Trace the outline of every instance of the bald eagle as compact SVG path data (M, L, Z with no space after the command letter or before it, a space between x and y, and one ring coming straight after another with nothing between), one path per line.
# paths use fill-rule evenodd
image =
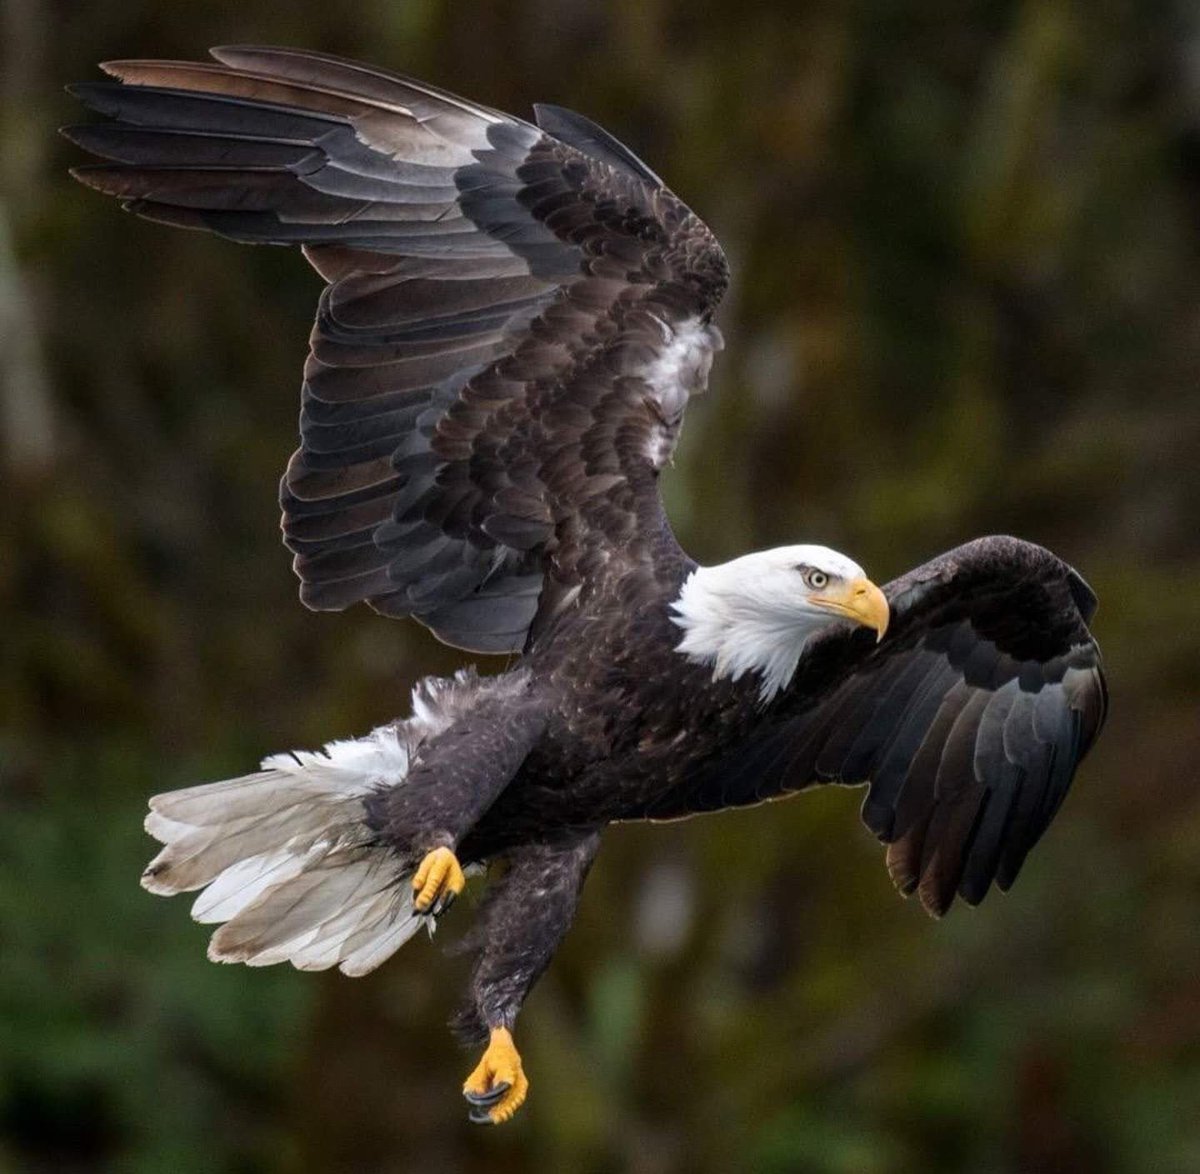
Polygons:
M323 55L280 48L216 48L211 62L118 61L103 66L115 81L77 85L72 92L108 120L65 129L69 138L103 160L73 174L142 217L247 241L298 246L324 280L302 386L301 441L281 481L282 527L308 607L335 610L363 600L383 615L415 618L447 644L482 653L521 654L507 672L420 681L409 715L359 738L265 759L257 774L154 796L145 826L164 846L142 877L154 894L201 890L191 912L217 928L208 951L213 960L365 974L446 913L470 874L495 867L470 937L477 957L458 1029L487 1047L464 1087L473 1122L507 1121L529 1088L512 1034L520 1007L569 927L604 828L617 821L671 819L775 798L819 784L867 785L861 818L884 844L891 878L935 915L1010 884L1058 809L1106 714L1106 690L1098 648L1087 627L1097 600L1079 573L1043 548L1008 537L979 538L877 588L852 559L820 545L792 545L701 567L681 549L665 516L657 481L675 448L688 398L704 389L721 336L711 320L728 282L727 261L709 229L629 150L580 114L542 104L531 124L393 73Z

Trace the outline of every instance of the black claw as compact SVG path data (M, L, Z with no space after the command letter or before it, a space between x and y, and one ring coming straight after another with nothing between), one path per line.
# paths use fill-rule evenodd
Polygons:
M452 891L448 890L425 909L417 908L414 904L414 910L418 915L432 918L436 918L448 911L457 898L457 894Z
M494 1123L486 1110L479 1108L473 1108L469 1114L469 1122L482 1125L492 1125Z
M491 1107L497 1104L510 1087L509 1082L499 1082L485 1092L479 1093L465 1090L463 1094L466 1100L474 1106Z

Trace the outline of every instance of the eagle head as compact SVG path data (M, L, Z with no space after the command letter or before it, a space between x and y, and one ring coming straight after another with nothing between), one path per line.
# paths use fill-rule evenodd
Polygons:
M883 591L866 577L861 567L844 555L821 545L793 545L752 553L720 565L696 568L684 583L673 605L673 621L685 632L676 650L695 663L711 664L714 680L726 677L736 681L748 672L758 674L760 701L767 703L790 682L809 640L832 625L848 623L870 627L881 640L888 626L889 610Z

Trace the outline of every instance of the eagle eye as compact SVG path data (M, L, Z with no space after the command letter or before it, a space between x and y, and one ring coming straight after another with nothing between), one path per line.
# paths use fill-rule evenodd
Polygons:
M823 571L810 567L803 567L798 569L800 569L803 581L808 588L815 590L820 590L826 587L829 581L829 575Z

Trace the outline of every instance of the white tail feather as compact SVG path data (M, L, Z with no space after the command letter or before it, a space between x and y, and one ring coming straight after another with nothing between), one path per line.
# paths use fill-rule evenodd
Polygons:
M331 854L266 891L217 931L211 942L208 956L217 961L240 961L256 967L289 961L299 969L318 970L340 965L345 973L355 973L356 956L370 949L381 961L417 931L422 919L412 911L411 891L394 869L376 851L349 862ZM391 943L386 951L379 949L384 943Z
M450 680L428 679L413 689L413 717L354 740L331 742L320 752L297 752L267 757L258 773L154 796L144 827L165 846L143 873L142 885L151 892L166 895L201 889L191 913L199 923L220 924L207 951L211 960L261 966L287 961L305 971L338 967L348 975L364 975L384 961L426 923L432 932L433 920L414 913L409 873L387 846L380 844L366 822L365 798L404 782L412 759L423 744L446 729L475 703L483 689L522 688L524 679L515 674L483 683L470 671Z
M251 857L227 868L199 894L192 908L192 918L203 925L231 921L269 889L293 878L303 871L308 856L291 852L287 848Z

